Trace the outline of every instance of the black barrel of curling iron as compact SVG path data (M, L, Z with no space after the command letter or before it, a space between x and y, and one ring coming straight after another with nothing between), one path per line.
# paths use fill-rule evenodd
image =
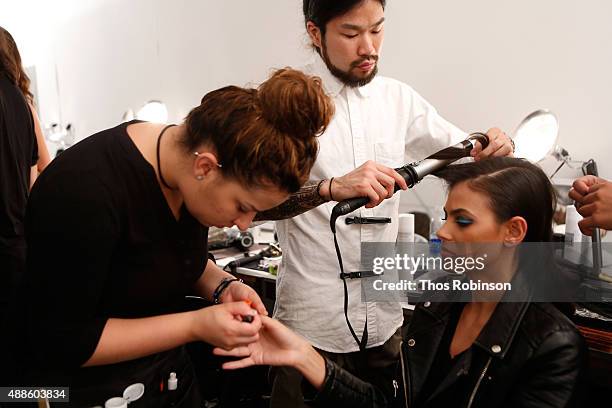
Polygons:
M473 133L465 140L461 142L437 152L426 158L420 161L411 163L395 169L406 181L409 189L419 182L426 176L462 158L470 156L470 153L475 146L476 141L480 142L483 149L487 147L489 142L488 137L482 133ZM333 209L330 220L331 229L335 234L335 229L336 219L340 216L348 214L365 205L371 200L367 197L356 197L339 202ZM401 189L395 184L394 193Z

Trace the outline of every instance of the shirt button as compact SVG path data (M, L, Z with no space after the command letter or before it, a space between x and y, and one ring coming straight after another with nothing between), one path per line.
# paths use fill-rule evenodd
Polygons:
M407 343L409 347L414 347L416 343L414 339L410 338L412 339L409 339Z
M184 259L184 263L187 267L188 266L192 265L192 261L190 259L186 259L185 261Z
M426 308L430 306L431 304L431 302L429 301L425 301L427 302L424 302L423 306Z
M501 347L498 345L493 345L491 348L491 349L494 353L498 353L501 352Z

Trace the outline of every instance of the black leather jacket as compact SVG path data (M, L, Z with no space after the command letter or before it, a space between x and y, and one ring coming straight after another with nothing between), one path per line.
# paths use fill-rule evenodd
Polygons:
M548 303L500 303L472 347L477 347L481 353L486 353L482 363L473 367L479 374L476 383L462 395L457 396L457 406L476 407L570 407L574 402L579 376L585 361L585 346L582 338L572 322L553 305ZM321 406L382 407L416 407L417 401L422 401L420 392L425 382L447 324L453 303L434 303L427 302L417 305L401 347L401 357L395 378L386 386L376 387L357 378L330 361L326 361L326 375L324 384L315 401Z

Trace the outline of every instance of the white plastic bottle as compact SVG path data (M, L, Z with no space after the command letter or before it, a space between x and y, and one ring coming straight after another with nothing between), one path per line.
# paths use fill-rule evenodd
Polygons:
M566 210L565 237L564 254L564 258L573 263L585 265L588 264L588 258L587 249L583 243L586 242L585 238L579 229L578 222L582 220L583 217L578 213L574 205L567 205Z
M397 242L414 242L415 238L414 233L414 214L410 213L399 214L398 221L398 233Z

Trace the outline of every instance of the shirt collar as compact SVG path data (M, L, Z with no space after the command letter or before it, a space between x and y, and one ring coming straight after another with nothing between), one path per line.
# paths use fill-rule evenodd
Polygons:
M346 86L346 85L332 74L327 67L321 56L317 54L315 54L310 64L312 73L322 79L324 89L330 96L335 97L339 95ZM363 87L352 88L358 96L365 98L369 97L371 92L371 82Z

